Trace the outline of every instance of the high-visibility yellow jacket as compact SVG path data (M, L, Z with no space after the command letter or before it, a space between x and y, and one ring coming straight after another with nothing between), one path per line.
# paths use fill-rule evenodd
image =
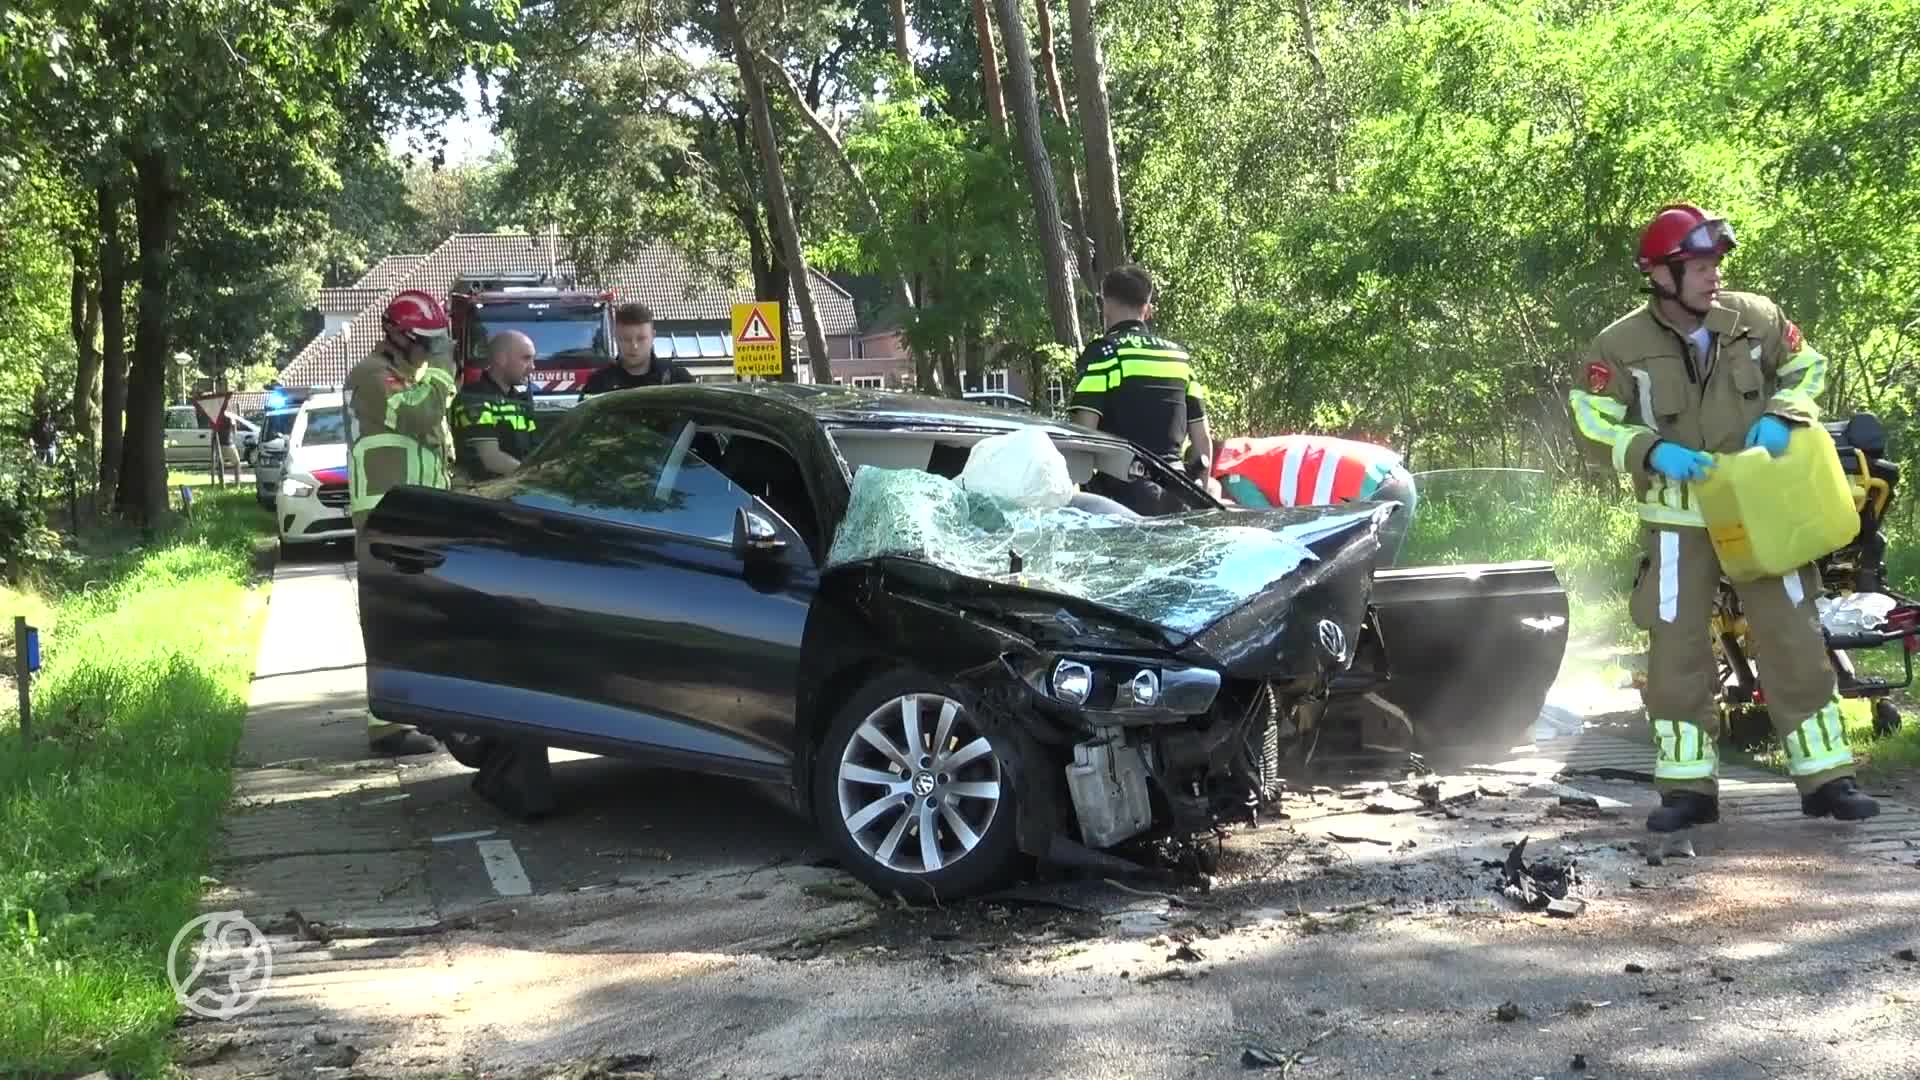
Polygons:
M1678 526L1705 525L1689 486L1651 470L1646 459L1657 441L1664 440L1713 454L1742 451L1751 425L1768 413L1796 423L1818 422L1818 398L1827 385L1828 364L1773 301L1753 293L1721 292L1706 318L1707 343L1704 349L1667 321L1651 303L1615 321L1596 336L1575 376L1570 402L1574 425L1591 457L1608 459L1614 469L1630 476L1643 521Z
M351 440L349 456L350 513L370 512L388 490L405 483L449 488L449 458L451 443L448 421L450 403L458 391L450 360L434 357L412 371L385 345L350 371L344 388Z

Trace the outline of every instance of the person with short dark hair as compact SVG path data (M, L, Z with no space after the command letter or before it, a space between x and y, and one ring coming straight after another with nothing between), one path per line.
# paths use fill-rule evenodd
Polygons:
M488 365L481 377L461 390L454 403L450 422L456 439L456 465L466 481L475 482L513 473L532 450L537 431L537 420L532 393L524 384L534 364L535 344L524 332L506 329L491 337L488 347Z
M1111 269L1102 282L1100 299L1106 333L1088 345L1077 362L1074 388L1068 406L1068 420L1120 436L1205 482L1210 477L1213 451L1202 386L1193 376L1188 353L1182 346L1149 330L1156 292L1150 274L1136 264ZM1183 464L1182 449L1190 441L1192 450Z
M615 331L618 353L615 361L595 372L582 389L580 400L595 394L638 387L696 382L693 376L673 360L660 358L654 355L654 316L648 307L638 301L618 305L614 313Z

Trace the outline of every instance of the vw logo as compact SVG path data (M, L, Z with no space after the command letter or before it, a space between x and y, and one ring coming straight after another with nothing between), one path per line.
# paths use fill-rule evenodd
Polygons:
M1322 619L1317 624L1317 634L1320 647L1329 657L1337 661L1344 661L1346 652L1346 645L1344 633L1340 626L1330 620Z
M916 775L913 781L912 790L917 797L925 798L932 794L935 788L935 779L930 773L922 772Z

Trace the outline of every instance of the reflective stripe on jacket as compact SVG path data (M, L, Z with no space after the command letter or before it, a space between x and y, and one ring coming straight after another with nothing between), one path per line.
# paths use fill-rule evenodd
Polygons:
M448 455L451 440L447 413L458 389L448 363L442 358L431 359L410 375L383 346L350 371L346 384L346 404L352 439L349 454L350 513L370 512L390 488L407 483L449 488Z
M1350 499L1367 500L1392 474L1402 460L1396 452L1372 444L1334 437L1302 434L1257 438L1235 437L1219 443L1213 468L1218 479L1249 482L1274 506L1326 506Z
M1568 398L1572 422L1588 455L1631 477L1642 520L1679 527L1705 525L1688 485L1670 480L1649 468L1647 458L1656 441L1665 440L1710 453L1734 453L1744 449L1747 432L1761 416L1771 414L1795 424L1819 421L1818 399L1827 386L1828 362L1771 300L1755 294L1730 292L1719 295L1705 320L1711 343L1702 353L1650 303L1617 320L1596 336L1576 375Z

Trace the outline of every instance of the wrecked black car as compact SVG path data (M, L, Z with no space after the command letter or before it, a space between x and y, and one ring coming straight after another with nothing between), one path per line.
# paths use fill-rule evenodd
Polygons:
M1381 660L1393 636L1374 602L1377 531L1396 504L1258 512L1229 509L1132 444L1081 428L940 399L789 384L725 384L627 390L579 405L515 474L451 492L409 486L390 491L371 516L357 577L371 712L439 737L495 801L531 814L545 810L546 747L560 747L770 783L813 819L850 871L884 895L950 900L1001 885L1030 858L1124 872L1130 848L1164 842L1172 851L1275 797L1278 747L1326 724L1331 697L1367 698L1409 727ZM1565 594L1531 568L1479 568L1448 586L1445 571L1404 573L1402 614L1451 589L1454 614L1495 626L1559 613L1559 634L1530 629L1533 653L1486 658L1528 697L1528 670L1564 647Z

